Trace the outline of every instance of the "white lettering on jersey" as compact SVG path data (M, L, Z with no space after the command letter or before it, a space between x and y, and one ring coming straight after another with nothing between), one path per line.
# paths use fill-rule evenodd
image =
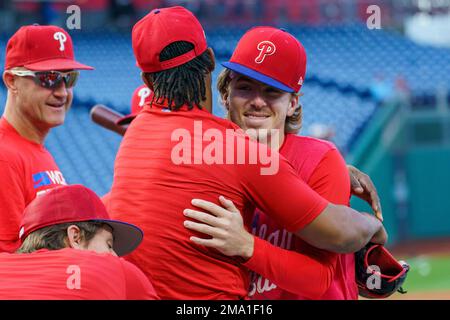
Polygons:
M53 184L67 185L67 184L61 172L59 171L47 171L47 173L49 177Z

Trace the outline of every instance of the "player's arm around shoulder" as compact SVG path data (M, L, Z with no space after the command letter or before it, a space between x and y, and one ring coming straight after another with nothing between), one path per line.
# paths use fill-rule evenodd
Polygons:
M249 199L253 199L255 205L276 222L315 247L338 253L351 253L359 250L370 241L381 244L385 244L387 236L381 223L369 213L360 213L346 206L332 204L316 192L302 180L289 162L277 152L271 152L270 161L266 167L275 168L274 172L260 170L263 165L245 165L239 172L240 181Z
M321 196L333 204L348 205L351 194L350 187L350 179L345 162L341 154L334 146L329 143L327 145L327 150L321 151L322 156L318 160L317 164L312 171L307 181L309 186ZM327 267L326 271L328 272L330 279L333 279L337 261L337 254L334 253L327 250L322 250L312 246L307 246L307 251L310 256L319 260L323 260L329 263L323 263ZM327 288L328 288L332 281L330 281Z
M320 195L333 204L348 205L350 200L351 192L350 179L345 161L339 151L335 148L330 148L324 155L317 166L314 169L308 181L309 186Z
M329 287L333 278L334 268L337 256L330 254L317 257L311 257L297 252L284 249L271 244L267 241L254 236L245 229L241 214L232 201L219 196L220 206L208 201L197 199L192 200L192 204L203 211L188 209L184 211L185 216L195 221L186 220L184 224L186 228L208 235L210 238L191 236L190 240L197 244L216 249L224 255L243 258L243 265L277 284L278 288L312 299L317 299L324 294Z
M158 300L160 299L156 293L151 283L144 273L136 266L130 262L127 261L120 257L124 273L126 284L126 300Z
M299 230L297 234L313 246L335 252L342 253L350 253L358 250L370 241L375 241L385 243L387 239L387 235L381 223L372 215L365 213L360 213L350 208L343 207L348 205L351 193L350 177L344 159L337 149L331 148L324 156L309 179L308 184L318 193L330 202L323 212L310 224L302 230ZM319 239L317 235L319 232L323 236Z

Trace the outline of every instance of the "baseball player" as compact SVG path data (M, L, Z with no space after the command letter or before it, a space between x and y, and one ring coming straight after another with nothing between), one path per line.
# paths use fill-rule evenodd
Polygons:
M136 88L133 93L131 101L131 113L123 117L116 122L119 126L129 125L133 119L137 116L142 109L144 105L150 103L153 98L153 94L151 90L144 84Z
M301 107L298 102L301 85L305 77L306 63L306 53L300 42L288 32L273 27L257 27L248 31L240 40L230 60L223 64L226 68L219 76L218 88L230 119L244 129L252 128L258 131L275 129L280 131L279 151L294 167L299 176L314 190L329 201L336 204L349 205L350 195L350 184L348 170L342 157L334 145L327 141L296 135L301 127ZM253 299L301 299L313 297L317 299L357 299L358 293L355 277L354 254L336 254L316 248L299 238L294 236L263 212L257 209L253 218L252 231L256 235L254 255L244 264L251 269L260 273L253 278L250 293ZM196 243L214 248L234 256L241 247L251 245L250 237L242 235L246 233L241 223L233 222L240 215L232 203L222 202L230 209L229 213L223 213L216 207L212 213L231 220L230 224L238 230L231 233L219 223L206 233L214 238L205 241L194 238ZM319 257L319 262L330 263L327 270L315 260L309 262L310 266L305 266L305 258L294 253L288 254L285 249L305 254L313 259ZM263 239L280 248L261 243ZM319 288L324 282L328 283L322 292ZM195 225L192 230L200 231L201 225ZM216 234L220 235L219 241L213 241ZM280 65L288 65L285 71ZM298 276L303 282L295 281ZM264 49L267 56L261 56ZM266 49L261 43L271 47Z
M5 70L3 74L3 80L8 92L4 114L0 119L0 175L2 179L2 188L0 188L0 251L14 252L19 242L17 231L23 210L36 196L55 186L67 184L51 154L44 148L44 141L51 128L63 124L66 113L72 103L73 89L79 74L77 69L93 69L74 60L73 44L70 35L60 27L32 25L21 27L9 40L6 47Z
M141 246L126 258L139 266L150 279L162 299L238 299L247 297L249 278L247 269L235 259L192 243L189 239L191 232L183 227L184 217L181 213L192 200L199 198L215 202L219 193L233 201L242 214L245 225L249 228L256 205L276 221L315 246L330 250L352 252L362 247L369 241L385 243L386 235L381 223L373 215L359 213L347 207L331 204L308 187L298 176L286 159L266 146L259 144L240 132L235 124L211 115L211 74L215 65L213 52L207 45L203 28L191 12L181 7L154 9L133 27L132 37L133 49L144 81L155 94L152 105L146 105L127 130L116 157L109 209L113 218L124 219L142 227L146 235ZM253 164L248 160L240 162L241 152L254 158L253 149L267 155L277 166L276 172L267 172L272 168L258 157Z
M117 257L131 253L140 243L143 236L142 230L132 224L110 219L105 207L93 191L81 185L55 187L45 194L34 199L26 208L24 212L19 234L21 246L16 253L0 253L0 299L115 299L158 299L151 284L142 272L133 264Z
M145 104L152 102L153 96L152 91L144 84L136 88L132 94L131 103L130 113L115 120L115 125L119 126L124 129L122 135L125 133L128 126L140 112ZM108 192L101 198L103 202L109 211L109 201L110 193Z
M146 103L150 103L153 99L153 95L150 89L145 85L140 85L133 93L131 103L131 112L126 116L102 104L97 104L92 107L90 113L90 117L93 122L107 129L117 133L122 136L125 134L129 124L138 114Z

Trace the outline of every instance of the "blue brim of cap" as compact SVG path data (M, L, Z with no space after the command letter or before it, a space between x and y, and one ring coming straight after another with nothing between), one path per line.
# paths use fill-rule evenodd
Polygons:
M291 93L296 92L291 88L287 86L280 82L273 79L254 70L237 63L231 62L225 62L221 64L222 66L236 72L255 80L276 88L280 90L285 91Z

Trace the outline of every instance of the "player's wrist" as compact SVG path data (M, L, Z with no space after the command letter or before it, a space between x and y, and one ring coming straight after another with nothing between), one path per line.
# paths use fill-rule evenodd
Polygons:
M243 259L248 260L253 256L254 250L254 239L253 235L247 232L246 231L245 237L246 239L244 243L245 243L242 247L242 251L240 255Z

